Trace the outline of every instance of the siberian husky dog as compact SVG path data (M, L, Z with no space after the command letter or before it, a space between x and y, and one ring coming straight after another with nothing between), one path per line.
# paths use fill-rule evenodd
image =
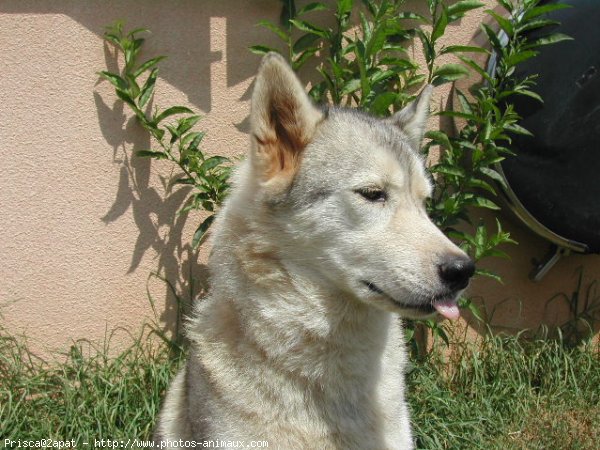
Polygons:
M409 449L413 447L408 409L404 397L403 370L406 358L400 318L426 318L437 312L450 319L459 316L456 300L475 270L472 261L437 229L426 214L424 203L432 189L418 150L428 115L431 86L426 87L414 102L388 119L375 118L359 111L335 108L323 109L313 105L292 70L278 54L265 55L258 73L251 104L251 147L248 157L235 174L234 187L215 224L210 261L211 294L198 303L186 332L191 343L188 360L167 391L155 433L156 442L164 449L218 445L222 448L255 447L290 450L295 449Z

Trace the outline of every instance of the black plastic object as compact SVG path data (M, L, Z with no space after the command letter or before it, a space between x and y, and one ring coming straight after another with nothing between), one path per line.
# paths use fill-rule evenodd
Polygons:
M561 25L556 31L572 36L574 40L542 47L540 55L523 63L516 72L517 77L539 74L536 90L544 100L544 104L524 96L513 97L516 111L524 118L520 124L533 133L534 137L515 136L513 143L517 156L507 158L501 165L508 185L524 209L538 222L562 239L583 244L579 250L600 253L600 0L563 0L574 7L549 13L549 18L560 21Z

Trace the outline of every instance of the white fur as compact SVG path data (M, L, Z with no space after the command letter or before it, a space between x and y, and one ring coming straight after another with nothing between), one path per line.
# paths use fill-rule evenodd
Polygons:
M311 104L293 73L280 57L268 54L260 68L252 104L252 143L250 156L237 171L232 192L215 224L210 261L211 295L199 302L187 331L192 345L186 369L176 377L167 395L156 431L156 439L269 441L269 449L411 449L413 445L408 412L404 397L403 371L406 357L399 315L423 317L418 305L427 305L441 288L436 261L445 254L462 254L429 220L422 205L431 188L414 145L422 137L430 90L393 121L383 121L345 110L332 110L328 117ZM367 201L359 192L367 186L384 188L388 196L384 202ZM382 293L364 283L373 282Z

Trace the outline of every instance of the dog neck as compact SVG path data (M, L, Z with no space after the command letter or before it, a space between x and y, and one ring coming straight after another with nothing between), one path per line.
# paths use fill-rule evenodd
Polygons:
M277 249L262 239L258 233L249 232L247 221L243 226L237 221L237 228L220 233L210 263L212 286L219 286L219 290L213 290L211 296L220 312L219 319L210 326L220 325L241 330L237 336L223 330L232 339L230 346L243 346L246 353L250 351L262 359L264 364L271 364L282 370L321 383L325 380L341 376L351 376L347 369L361 365L356 372L367 378L373 376L365 367L371 365L372 370L379 370L379 361L389 338L388 331L393 318L391 314L363 303L351 294L337 290L306 268L305 264L280 259Z

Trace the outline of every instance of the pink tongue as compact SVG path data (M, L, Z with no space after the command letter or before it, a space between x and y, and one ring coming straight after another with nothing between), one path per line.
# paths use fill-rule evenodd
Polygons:
M456 303L451 301L440 301L433 304L434 308L443 316L449 319L454 320L458 319L460 315L459 309Z

